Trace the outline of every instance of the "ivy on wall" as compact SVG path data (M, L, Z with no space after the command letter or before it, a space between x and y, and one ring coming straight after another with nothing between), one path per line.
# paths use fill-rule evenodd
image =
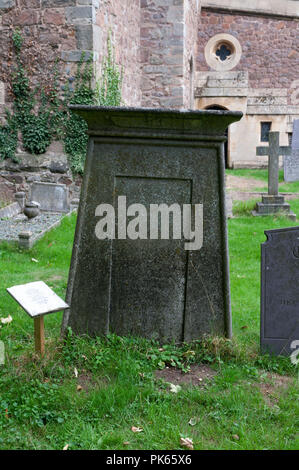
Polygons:
M16 152L18 140L20 134L24 149L30 153L38 155L44 153L48 148L53 140L62 140L64 144L64 149L68 157L70 166L73 173L82 173L87 149L87 124L82 118L72 113L68 108L69 104L116 106L121 105L121 90L123 73L116 64L110 34L107 41L107 56L103 59L101 77L94 87L93 59L91 55L87 60L83 52L71 87L68 80L60 75L58 60L54 65L52 83L45 85L38 85L32 88L22 61L22 55L23 37L17 29L13 34L12 38L15 55L15 66L11 79L13 98L12 111L6 110L6 124L0 126L0 159L11 158L16 162ZM61 94L60 82L65 82L64 90Z

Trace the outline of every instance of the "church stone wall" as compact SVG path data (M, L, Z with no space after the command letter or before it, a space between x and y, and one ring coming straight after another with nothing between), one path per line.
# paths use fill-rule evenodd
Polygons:
M249 84L251 88L291 88L292 83L298 78L298 34L299 22L294 19L281 19L269 16L218 13L202 9L198 31L198 43L197 70L206 71L210 69L205 60L204 49L206 44L210 38L219 33L228 33L237 38L242 48L241 60L234 70L249 71Z
M116 62L122 65L124 74L123 79L122 95L124 103L129 106L139 106L141 103L141 92L140 83L141 79L140 66L140 0L102 0L96 14L96 23L94 27L94 49L98 54L97 64L98 74L100 73L100 65L103 57L106 53L107 45L107 37L110 31L112 42L114 46Z

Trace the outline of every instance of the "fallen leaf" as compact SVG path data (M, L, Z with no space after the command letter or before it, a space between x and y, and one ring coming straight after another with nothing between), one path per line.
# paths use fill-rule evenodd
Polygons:
M181 389L181 386L179 385L175 385L171 383L170 384L170 392L174 393L178 393Z
M186 447L191 450L193 450L194 449L193 444L193 443L192 439L188 438L181 438L180 441L181 446Z
M240 438L237 434L233 434L235 435L232 435L232 438L235 440L240 440Z
M10 315L9 316L5 318L1 318L1 323L3 324L7 324L11 323L13 319L12 318Z
M131 443L129 441L125 441L124 443L123 441L123 445L129 445Z
M196 417L194 417L190 419L188 423L190 426L194 426L198 423L199 419Z
M77 386L77 391L81 391L82 390L82 386L80 385Z
M246 325L242 326L241 329L243 329L243 330L248 328L248 326Z
M69 446L69 444L66 444L63 449L64 450L68 450Z
M82 358L85 360L87 360L87 357L84 355L82 355Z
M133 431L131 432L138 433L139 433L143 431L143 429L139 427L136 427L132 426L131 430Z
M36 259L34 258L33 258L31 260L36 263L40 262Z
M74 372L76 379L78 376L78 371L76 367L74 368Z

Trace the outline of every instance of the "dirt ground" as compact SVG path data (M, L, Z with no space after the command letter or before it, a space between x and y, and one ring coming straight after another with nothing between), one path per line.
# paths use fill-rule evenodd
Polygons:
M214 370L209 367L205 365L195 365L197 364L191 365L190 371L187 374L178 369L171 367L166 368L162 370L155 371L156 378L165 380L165 381L175 385L187 384L200 387L204 385L207 381L212 379L217 374Z
M231 175L226 175L226 187L232 200L245 201L251 199L258 199L268 190L260 191L253 191L259 188L267 187L267 185L264 181L252 178L248 178ZM285 200L299 199L299 193L285 193Z
M257 188L263 188L265 185L263 181L256 179L252 178L248 178L231 175L227 175L226 180L226 189L230 190L247 191L251 191Z
M267 373L266 379L267 381L263 380L257 385L264 398L265 402L271 407L276 406L279 400L279 397L283 390L287 389L289 385L291 385L292 381L293 381L292 377L284 376L278 374L272 373Z

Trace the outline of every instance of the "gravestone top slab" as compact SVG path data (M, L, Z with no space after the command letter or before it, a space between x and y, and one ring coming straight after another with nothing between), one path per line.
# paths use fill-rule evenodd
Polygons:
M91 135L97 135L100 128L100 135L116 134L120 136L143 134L145 135L150 134L153 138L156 133L161 136L167 132L167 136L178 134L185 134L186 139L197 136L203 139L207 136L218 136L219 140L223 137L228 126L233 122L240 120L243 116L243 112L233 111L209 110L180 110L153 108L111 107L72 105L68 106L72 111L76 112L88 122L88 133Z
M299 269L299 226L286 228L270 230L265 231L268 240L262 244L261 273L261 349L265 352L272 353L278 355L290 355L292 351L292 345L293 341L299 340L299 293L298 289Z
M292 182L299 181L299 119L294 120L293 127L292 144L292 148L291 155L285 157L284 162L284 180L287 182Z
M87 120L89 131L89 149L85 166L66 301L72 306L64 315L63 332L69 325L76 334L104 335L111 332L121 335L143 336L161 341L189 341L208 333L231 336L231 324L224 174L224 150L225 132L228 125L240 119L243 114L221 111L189 111L126 108L76 107L71 109ZM161 238L162 219L153 227L158 236L151 236L151 208L164 205L168 208L175 206L179 212L186 206L193 209L200 206L197 228L202 242L198 248L187 251L181 229L179 236L174 237L174 215L170 214L167 224L170 236ZM129 217L135 215L129 212L141 207L146 213L145 231L134 238L129 235ZM103 221L102 206L116 214L112 231L102 237L98 230Z
M70 306L65 302L48 286L42 281L34 282L15 286L6 289L8 292L28 314L32 318L43 315L67 309Z
M62 184L49 183L39 182L34 182L31 187L31 194L30 199L39 203L41 211L58 212L69 212L68 189L66 185Z

